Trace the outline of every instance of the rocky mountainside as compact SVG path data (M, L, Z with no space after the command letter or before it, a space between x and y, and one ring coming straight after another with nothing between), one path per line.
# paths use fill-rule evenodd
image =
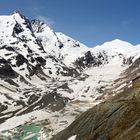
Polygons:
M138 58L123 72L119 78L114 81L114 87L111 91L107 90L108 94L112 94L115 93L115 96L106 99L106 100L90 109L86 111L77 117L77 119L65 129L54 136L51 140L125 140L139 140L140 138L139 127L140 109L139 105L140 101L140 67L139 69L140 62L140 58ZM119 93L117 94L118 89L119 89Z
M80 113L97 104L122 91L131 87L132 80L136 79L139 75L139 65L140 49L139 45L134 46L129 43L118 39L105 43L101 46L97 46L93 48L89 48L83 44L59 32L55 32L43 22L38 20L30 20L19 12L17 11L12 14L7 16L0 16L0 90L0 131L8 130L25 123L31 121L30 118L34 118L32 122L48 119L50 122L49 128L51 128L48 138L60 131L69 125L75 118Z
M67 128L52 138L52 140L125 140L139 140L140 138L140 132L139 134L140 128L140 124L139 126L140 120L140 105L139 107L140 101L140 79L136 79L132 82L133 86L121 93L116 95L116 96L110 98L104 102L101 103L92 108L85 112L81 115Z

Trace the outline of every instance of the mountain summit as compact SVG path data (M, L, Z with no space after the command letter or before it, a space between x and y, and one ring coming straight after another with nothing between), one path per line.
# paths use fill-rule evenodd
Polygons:
M28 121L31 116L35 117L34 122L37 121L47 119L52 123L50 124L51 131L47 133L50 137L69 125L79 113L85 111L90 107L103 101L129 87L125 84L130 82L138 76L134 72L138 69L138 65L140 54L140 48L134 46L129 43L119 40L118 39L93 48L89 48L83 44L62 33L54 31L44 23L38 20L30 20L24 16L19 12L15 12L11 15L5 16L0 16L0 91L0 131L11 129ZM131 78L126 76L132 69L134 70L131 74ZM80 108L82 104L84 108ZM122 81L118 79L123 79ZM70 112L73 111L73 114Z

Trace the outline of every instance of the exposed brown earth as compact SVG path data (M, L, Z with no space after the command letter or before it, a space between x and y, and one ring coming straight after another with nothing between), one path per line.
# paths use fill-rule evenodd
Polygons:
M140 88L139 79L138 79L133 83L133 87L132 87L124 92L121 93L92 108L85 112L76 119L69 127L62 131L52 138L52 140L66 140L72 136L77 135L75 140L140 140Z

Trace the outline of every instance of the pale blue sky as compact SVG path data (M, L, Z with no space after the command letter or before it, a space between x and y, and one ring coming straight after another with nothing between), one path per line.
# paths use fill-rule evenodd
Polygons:
M102 44L106 41L109 41L118 38L129 42L133 44L137 44L140 43L140 0L2 0L0 3L0 15L9 14L16 10L20 10L22 14L23 14L31 19L38 18L46 21L55 31L59 31L64 33L84 43L88 46L92 47L98 44Z

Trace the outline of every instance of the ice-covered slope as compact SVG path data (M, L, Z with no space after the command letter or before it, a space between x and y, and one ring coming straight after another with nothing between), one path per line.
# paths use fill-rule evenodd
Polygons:
M91 103L96 104L102 101L110 96L115 94L112 89L116 86L114 82L116 79L120 78L120 74L133 64L140 56L140 50L139 45L134 46L131 44L117 39L113 41L107 42L100 46L97 46L93 48L89 48L83 44L63 34L54 31L44 23L38 20L33 20L31 21L19 12L15 12L11 15L7 16L0 16L0 91L0 123L6 122L6 120L15 116L20 116L24 114L28 116L28 114L38 110L52 111L61 111L68 103L77 102L78 109L80 110L79 102L87 103L85 110L90 107ZM76 117L71 115L70 110L74 110L75 106L73 105L69 105L66 107L71 109L66 111L66 121L69 117L72 120ZM59 128L59 122L56 118L57 127L51 126L58 131L64 127ZM21 121L17 122L10 126L14 127L21 124ZM109 90L111 92L105 92ZM82 112L85 109L81 109ZM68 125L70 121L65 126ZM60 116L59 112L57 112Z

